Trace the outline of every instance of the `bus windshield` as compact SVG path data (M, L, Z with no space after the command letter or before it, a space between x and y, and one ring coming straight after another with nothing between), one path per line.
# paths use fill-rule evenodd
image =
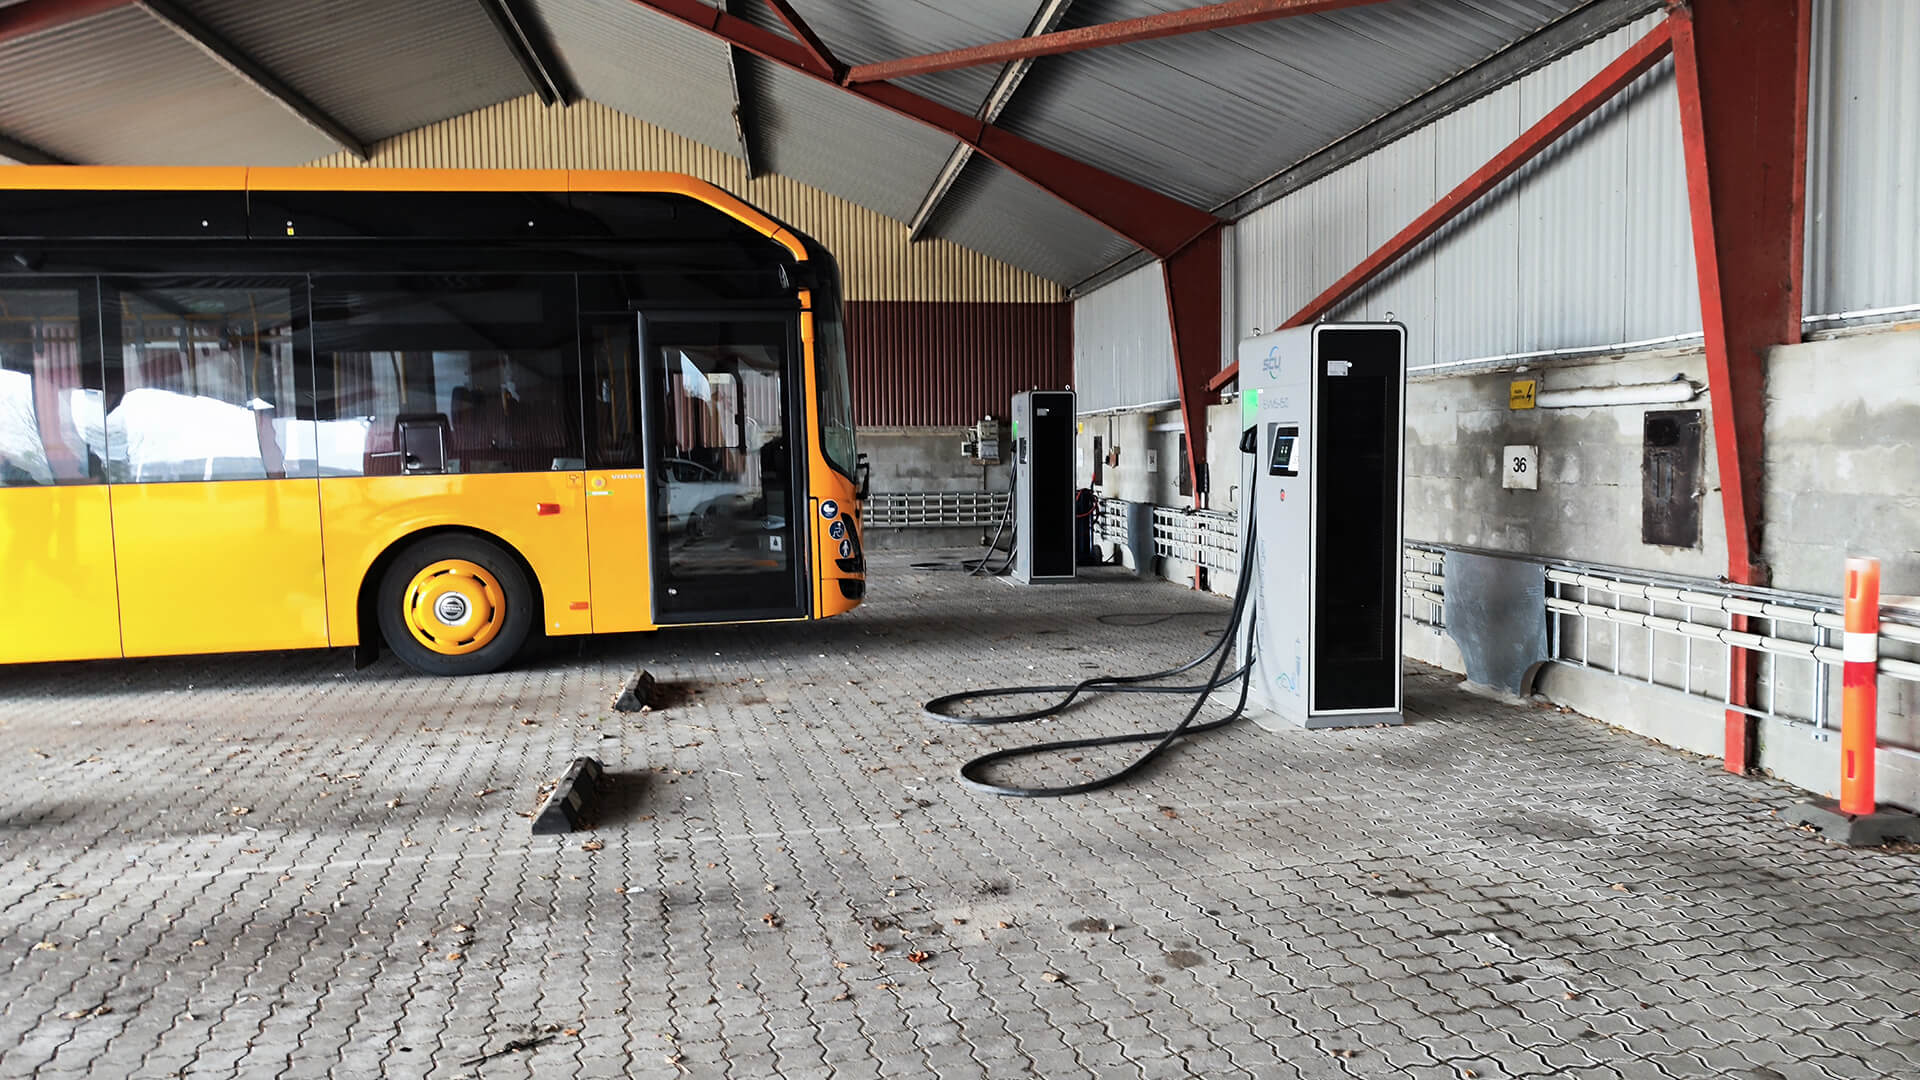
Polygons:
M823 455L832 467L852 478L856 467L856 452L850 378L841 311L837 292L822 289L823 295L816 312L815 362L817 371L818 405L820 428L819 437Z

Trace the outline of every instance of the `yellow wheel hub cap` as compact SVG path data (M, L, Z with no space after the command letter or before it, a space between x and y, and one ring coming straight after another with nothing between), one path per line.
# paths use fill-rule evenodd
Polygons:
M418 572L409 584L403 598L405 622L419 643L440 654L455 655L470 653L486 646L497 637L505 617L505 596L496 578L478 564L460 559L436 561Z

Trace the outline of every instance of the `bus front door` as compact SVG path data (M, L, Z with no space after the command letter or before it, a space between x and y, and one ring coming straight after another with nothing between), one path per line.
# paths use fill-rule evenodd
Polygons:
M800 355L796 316L787 312L722 315L649 313L641 316L646 464L652 567L651 595L654 620L660 624L745 621L805 617L808 613L807 562L797 518L805 509L803 376L794 360Z

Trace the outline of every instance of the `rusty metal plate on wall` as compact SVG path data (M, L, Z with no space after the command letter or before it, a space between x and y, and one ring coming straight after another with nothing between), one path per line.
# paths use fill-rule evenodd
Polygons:
M1701 544L1701 508L1703 489L1703 420L1701 410L1658 410L1644 414L1643 445L1642 541L1648 544L1696 549Z

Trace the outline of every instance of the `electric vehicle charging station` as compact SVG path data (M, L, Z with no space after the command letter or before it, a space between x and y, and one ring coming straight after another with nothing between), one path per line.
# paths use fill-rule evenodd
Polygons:
M1243 341L1239 354L1243 439L1252 439L1241 490L1254 493L1240 520L1243 573L1253 574L1253 594L1239 634L1241 663L1252 648L1248 713L1263 727L1321 728L1402 723L1402 639L1405 327L1397 323L1322 323L1272 333Z
M1016 393L1012 400L1013 486L1015 537L1011 577L1023 584L1064 582L1074 580L1077 568L1073 471L1075 395L1072 390L1033 390Z

